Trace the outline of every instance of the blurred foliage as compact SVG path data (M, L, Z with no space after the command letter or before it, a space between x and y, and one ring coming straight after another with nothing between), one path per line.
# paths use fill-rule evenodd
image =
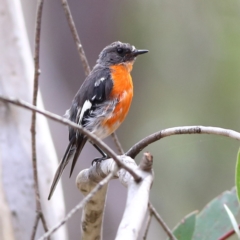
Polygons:
M197 211L194 211L188 215L183 219L181 221L173 230L173 232L177 240L192 240L192 238L194 231L196 220Z
M224 208L224 204L227 205L228 209L231 213L231 217L236 221L234 217L238 214L239 210L239 206L235 187L230 191L226 191L219 196L218 196L206 205L200 213L193 212L188 215L174 228L173 232L178 240L212 240L219 239L229 233L233 228L233 227L228 214ZM238 226L238 224L235 225Z
M218 239L223 236L231 230L234 229L227 213L224 208L224 203L228 206L233 215L236 216L239 211L239 206L235 187L231 191L227 191L222 194L218 196L205 206L203 210L198 214L196 218L196 223L193 237L192 240L213 240Z

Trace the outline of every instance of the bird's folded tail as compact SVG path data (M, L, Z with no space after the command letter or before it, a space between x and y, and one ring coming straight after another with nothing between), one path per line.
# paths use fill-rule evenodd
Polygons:
M70 141L68 146L62 159L57 169L51 186L48 198L48 200L50 200L52 196L58 182L65 168L72 156L73 156L73 161L71 169L71 174L72 172L78 157L81 151L87 140L87 138L82 135L81 134L78 138L77 143L75 138Z
M84 135L80 135L78 138L78 140L76 142L76 146L74 155L72 163L70 172L70 176L68 177L71 177L73 171L78 158L87 140L87 139Z

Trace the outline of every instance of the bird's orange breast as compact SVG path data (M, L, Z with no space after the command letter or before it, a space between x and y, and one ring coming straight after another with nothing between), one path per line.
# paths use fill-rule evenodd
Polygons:
M110 98L113 99L117 99L118 101L114 110L110 118L106 119L103 124L109 128L112 134L120 125L124 120L129 110L132 101L133 93L133 87L132 78L130 74L130 73L132 69L133 62L130 63L124 64L122 64L109 67L111 68L111 74L113 82L113 88L111 92Z

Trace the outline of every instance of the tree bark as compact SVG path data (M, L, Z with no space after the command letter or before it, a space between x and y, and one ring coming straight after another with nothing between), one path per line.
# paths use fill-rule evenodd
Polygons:
M31 137L30 133L31 113L23 109L1 102L0 105L0 213L0 239L3 240L21 239L25 240L30 238L31 233L35 216L35 203L34 186L32 170L31 151ZM28 42L20 4L18 0L0 0L0 47L1 51L0 58L0 94L19 98L31 102L33 83L33 61ZM51 201L47 201L47 196L50 184L54 171L57 167L57 158L46 119L41 116L37 116L37 153L39 176L39 185L43 211L49 226L53 225L61 219L65 214L65 210L61 185L56 190L55 195ZM51 239L66 239L66 230L63 226ZM43 108L43 106L40 93L39 95L38 107ZM43 233L43 229L38 229L37 237Z

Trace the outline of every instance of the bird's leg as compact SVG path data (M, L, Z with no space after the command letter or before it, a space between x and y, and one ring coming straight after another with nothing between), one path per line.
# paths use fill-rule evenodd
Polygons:
M92 166L94 163L100 163L100 162L109 158L105 152L95 144L92 143L92 144L99 152L100 153L102 154L102 157L95 158L92 162Z

